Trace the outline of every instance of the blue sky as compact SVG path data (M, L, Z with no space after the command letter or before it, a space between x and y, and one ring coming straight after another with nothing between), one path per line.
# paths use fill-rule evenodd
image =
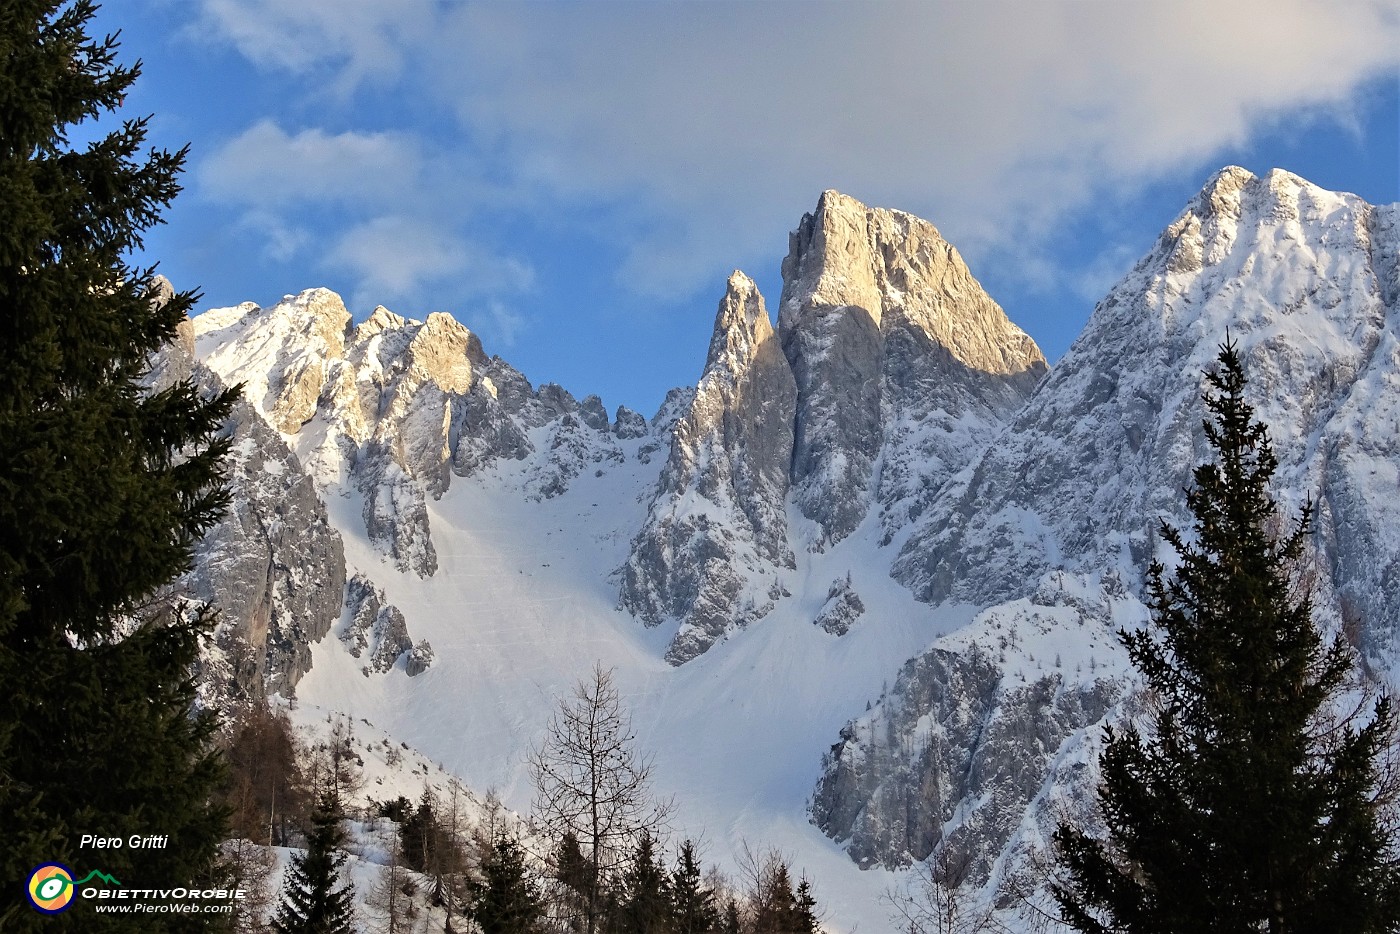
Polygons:
M928 218L959 248L985 287L1054 360L1071 344L1097 301L1217 168L1234 162L1259 173L1278 166L1377 203L1400 202L1400 2L1256 2L600 3L486 3L368 0L108 0L97 28L123 30L123 58L144 60L144 73L120 116L152 115L152 142L192 148L183 192L146 248L179 287L200 286L208 308L250 300L264 305L313 285L336 289L359 319L379 303L413 318L446 309L531 378L652 413L668 387L697 380L727 273L738 267L755 277L775 315L788 232L827 187Z

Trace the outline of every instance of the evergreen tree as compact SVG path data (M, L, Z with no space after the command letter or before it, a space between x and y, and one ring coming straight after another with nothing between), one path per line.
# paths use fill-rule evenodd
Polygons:
M622 874L620 899L614 929L619 934L662 934L670 930L671 900L669 880L656 849L654 840L649 831L642 830L632 859Z
M293 856L284 885L283 902L271 925L276 934L353 934L353 889L350 884L340 885L340 872L347 858L343 850L345 839L339 802L333 795L323 793L312 816L312 830L308 836L306 850Z
M676 865L670 876L670 888L672 903L672 926L676 934L711 934L719 925L719 912L715 903L715 893L703 883L701 866L693 842L687 839L681 844Z
M1388 698L1376 701L1369 721L1325 722L1352 674L1352 656L1341 639L1327 646L1313 621L1310 597L1298 574L1312 511L1306 507L1286 538L1271 534L1277 510L1268 490L1276 465L1266 430L1243 397L1246 382L1234 345L1226 343L1208 380L1206 434L1216 459L1197 468L1186 502L1194 517L1194 541L1164 523L1163 536L1181 558L1173 577L1155 562L1149 570L1148 601L1158 632L1119 633L1157 701L1151 734L1130 726L1108 733L1098 795L1109 838L1100 841L1064 824L1055 838L1068 877L1053 889L1065 921L1084 932L1367 932L1400 930L1400 883L1395 842L1384 825L1376 762L1391 737L1394 717Z
M594 873L573 832L566 831L561 838L554 857L553 875L559 886L556 901L558 909L570 923L572 930L582 930L586 923L585 919L589 908L588 899L592 889Z
M738 900L731 895L725 901L718 928L719 934L741 934L743 927Z
M533 934L541 929L544 916L544 900L538 884L526 863L524 850L515 839L502 834L496 837L481 861L480 868L481 879L467 884L471 905L468 913L484 934Z
M440 832L436 814L436 797L426 787L417 807L402 825L403 853L405 863L417 872L430 873L434 864Z
M817 914L817 903L813 894L810 881L804 876L800 881L794 894L794 904L792 930L798 934L816 934L819 930L819 920Z
M756 889L753 895L754 929L755 934L797 934L801 929L798 925L799 908L791 882L789 868L785 860L774 854L770 854L757 881Z
M189 715L194 695L190 672L211 617L154 598L189 565L192 545L212 524L227 501L220 485L225 442L212 440L232 405L232 392L207 400L187 381L155 392L142 385L151 355L171 341L194 300L189 292L158 302L150 270L130 269L125 263L175 194L184 152L142 152L147 123L134 119L82 146L71 146L68 133L79 124L118 111L140 68L117 65L114 37L94 41L86 32L95 10L89 0L7 0L0 15L0 310L0 683L7 687L0 724L0 879L21 880L42 861L79 862L80 833L169 835L166 848L123 848L105 853L102 868L118 878L165 886L208 878L222 834L223 813L208 802L219 777L218 760L209 748L213 718ZM7 885L0 907L0 926L10 931L38 930L50 920L24 906L19 887ZM130 924L79 905L69 912L89 931L128 929ZM198 918L174 914L145 916L145 931L199 930Z

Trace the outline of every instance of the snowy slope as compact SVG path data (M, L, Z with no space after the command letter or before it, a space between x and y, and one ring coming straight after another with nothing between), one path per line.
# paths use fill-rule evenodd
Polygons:
M301 703L365 719L515 810L529 809L528 749L541 738L553 704L598 663L614 669L644 750L655 755L657 793L678 798L677 830L704 838L709 859L731 867L745 843L783 848L813 877L833 930L889 928L882 894L946 841L978 851L977 881L1034 876L1036 855L1058 813L1086 818L1099 726L1135 710L1134 682L1112 632L1146 618L1137 593L1158 516L1181 521L1180 487L1201 455L1199 381L1227 327L1243 348L1262 417L1275 425L1285 505L1320 496L1318 551L1330 588L1369 615L1363 644L1377 669L1400 675L1394 620L1400 617L1400 322L1396 208L1376 208L1279 172L1260 179L1233 168L1220 173L1097 309L1082 338L1047 378L1035 346L1009 323L930 224L828 192L795 233L776 333L748 279L731 278L699 391L675 391L653 420L530 382L444 314L417 321L380 309L356 326L334 294L316 289L263 310L247 304L196 318L197 355L220 379L245 381L254 412L310 480L343 544L344 580L362 579L433 652L432 665L410 679L407 653L369 673L351 610L310 650L312 666L294 686ZM708 556L714 572L686 566L688 553Z

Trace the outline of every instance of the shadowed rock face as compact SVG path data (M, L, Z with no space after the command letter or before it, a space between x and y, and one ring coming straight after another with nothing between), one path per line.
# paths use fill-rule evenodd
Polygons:
M779 336L796 381L798 397L791 471L796 503L823 530L819 548L847 537L877 501L884 508L888 530L919 510L927 490L944 484L1022 403L1046 371L1045 361L1032 340L1010 322L972 276L959 255L928 222L901 212L872 208L829 190L790 236L779 319ZM878 477L874 466L883 452L885 468Z
M704 373L690 403L674 429L670 451L645 523L633 543L632 553L622 571L621 605L652 626L667 618L679 618L682 625L666 656L675 664L699 655L732 628L741 627L768 612L779 593L774 571L794 564L788 541L785 505L796 395L795 384L756 287L748 277L735 272L719 305Z
M218 651L204 674L216 689L254 698L277 692L289 694L311 666L311 645L325 636L340 615L346 574L341 536L331 525L313 482L294 453L246 401L239 401L224 429L234 441L228 476L232 499L229 511L198 545L188 583L195 596L214 605L219 612ZM204 381L214 383L218 379L204 370Z

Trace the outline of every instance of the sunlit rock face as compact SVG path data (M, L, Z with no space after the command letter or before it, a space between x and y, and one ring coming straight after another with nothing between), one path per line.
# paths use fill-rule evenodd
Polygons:
M314 288L265 309L250 304L205 312L193 321L206 364L226 381L242 382L253 408L298 452L321 490L350 490L362 497L362 517L369 538L401 569L426 577L437 571L427 503L445 494L454 476L469 477L502 461L530 461L525 494L543 498L560 495L581 472L621 459L616 437L600 400L594 395L580 403L558 385L546 384L536 390L524 376L498 357L488 359L477 336L446 313L432 313L420 322L379 307L356 326L335 293ZM639 429L629 421L621 431L634 433Z
M1046 372L1045 360L1031 338L1011 323L932 224L903 212L871 208L835 191L827 191L790 236L779 319L780 339L799 389L792 474L796 504L821 530L814 547L823 547L847 537L878 502L889 531L921 511L929 495L965 465L1019 407Z

